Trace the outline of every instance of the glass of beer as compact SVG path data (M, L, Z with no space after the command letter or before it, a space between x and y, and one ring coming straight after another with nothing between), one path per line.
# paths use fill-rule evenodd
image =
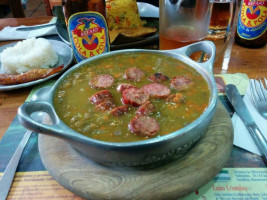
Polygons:
M237 0L213 0L212 11L212 13L209 28L209 35L208 37L212 39L222 39L227 35L230 30L231 26L233 23L234 16L235 10L235 1Z
M211 14L211 10L212 4L209 0L160 0L159 9L160 7L159 30L159 47L161 50L178 48L196 42L204 40L207 36L209 28Z
M213 5L211 18L210 23L210 29L215 30L226 30L229 23L231 19L233 12L233 5L234 1L232 0L213 0Z
M210 23L209 28L209 33L207 37L207 39L212 41L215 43L216 47L216 59L217 61L219 57L224 55L226 49L229 46L231 37L234 27L234 20L236 16L237 0L213 0L212 7L212 11Z

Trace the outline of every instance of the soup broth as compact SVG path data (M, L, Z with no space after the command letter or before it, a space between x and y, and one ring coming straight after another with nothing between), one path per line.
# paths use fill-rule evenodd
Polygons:
M54 100L54 105L57 113L61 120L75 131L92 138L99 140L113 142L128 142L144 140L153 137L159 137L171 133L180 129L197 119L204 111L207 107L209 102L210 94L208 85L204 78L193 68L171 57L160 54L145 52L147 53L133 53L120 54L93 61L75 70L64 78L59 85L55 93ZM149 102L153 105L154 109L152 113L146 114L148 119L153 119L158 124L156 132L153 136L135 133L129 126L133 118L138 117L137 110L141 107L138 105L131 105L127 104L127 111L120 113L119 116L112 114L111 110L117 107L124 106L122 99L125 92L118 92L117 88L121 83L128 84L139 89L150 84L147 92L151 92L150 87L154 91L156 85L164 88L167 92L167 96L154 96L149 93ZM111 94L112 108L106 110L98 109L96 104L92 103L92 96L103 90L108 90ZM188 88L178 90L171 86L173 78L178 76L181 77L186 77L191 81ZM105 84L107 78L114 77L110 87L101 90L92 80L99 75L105 80ZM125 75L126 71L130 68L133 69L140 69L142 73L138 80L132 80ZM159 83L152 83L150 76L155 74L157 75L163 75L166 79ZM183 97L178 101L173 101L169 97L174 94L178 94ZM131 91L128 95L132 95Z

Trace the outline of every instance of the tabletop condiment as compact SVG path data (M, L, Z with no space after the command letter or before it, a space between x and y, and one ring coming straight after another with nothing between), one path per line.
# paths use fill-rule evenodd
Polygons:
M242 0L242 1L238 17L236 36L235 34L235 40L239 45L250 48L257 48L265 46L267 42L267 1L265 0Z
M73 49L76 62L79 62L83 60L94 56L102 53L110 51L108 29L106 21L106 9L105 0L62 0L62 4L66 22L68 29L71 45Z

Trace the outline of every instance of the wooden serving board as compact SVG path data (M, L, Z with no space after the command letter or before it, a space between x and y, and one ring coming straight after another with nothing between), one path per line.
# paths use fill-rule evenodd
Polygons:
M130 199L175 199L193 192L205 184L215 176L225 165L230 155L233 144L233 132L231 120L223 105L219 101L215 115L209 127L207 132L193 147L186 155L179 159L163 166L147 170L143 170L131 168L113 167L106 167L93 162L79 153L63 140L53 137L39 134L39 149L42 160L46 168L49 172L62 186L80 196L89 199L121 199L125 200Z

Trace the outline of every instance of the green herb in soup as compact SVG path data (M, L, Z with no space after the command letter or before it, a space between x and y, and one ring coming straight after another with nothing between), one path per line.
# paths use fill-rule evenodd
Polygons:
M89 137L99 140L113 142L129 142L143 140L168 134L182 128L197 119L204 111L208 105L210 96L208 85L204 79L196 70L173 58L164 55L153 53L133 53L119 54L95 60L77 69L63 79L54 95L54 103L56 111L63 122L76 131Z

